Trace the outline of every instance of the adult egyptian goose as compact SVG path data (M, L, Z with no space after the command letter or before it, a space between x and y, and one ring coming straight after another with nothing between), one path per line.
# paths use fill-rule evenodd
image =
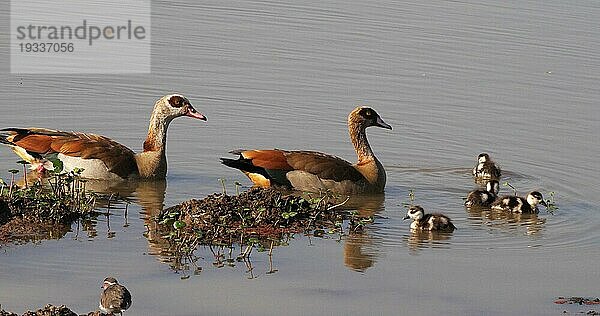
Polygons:
M151 116L147 138L143 145L143 152L136 154L130 149L123 145L103 136L78 132L65 132L54 130L38 128L10 128L2 129L0 135L0 142L9 146L18 156L32 164L32 168L42 172L46 169L52 169L52 164L45 158L50 155L55 155L63 164L63 170L68 172L76 168L83 168L82 177L93 179L116 180L134 177L153 179L165 178L167 170L167 162L165 152L165 146L168 126L173 119L182 116L186 116L203 120L207 120L205 116L196 111L188 99L178 94L171 94L161 98L156 102Z
M424 210L421 206L417 205L413 205L408 209L407 214L404 218L404 220L409 219L413 220L410 227L413 230L442 231L451 232L456 228L449 218L445 215L436 213L425 214Z
M545 202L541 193L537 191L533 191L528 194L526 198L521 197L517 196L504 196L497 199L491 206L492 210L504 211L514 213L538 213L538 209L537 205L540 204L546 207L548 207L547 203Z
M357 164L352 164L340 158L319 152L309 151L291 151L275 149L267 150L239 150L230 152L239 155L238 159L221 158L223 164L241 170L257 186L265 187L276 186L281 186L302 191L317 192L321 190L329 190L336 193L346 194L373 193L383 192L386 181L386 174L383 166L375 156L368 142L366 134L366 128L372 126L392 129L392 127L384 122L374 109L364 106L358 106L348 115L348 125L350 138L357 154L358 160Z
M127 310L131 306L132 302L132 298L130 293L127 288L120 284L118 282L114 277L107 277L104 281L102 287L103 290L100 297L99 306L101 312L106 314L113 315L114 313L118 313L122 315L123 311Z

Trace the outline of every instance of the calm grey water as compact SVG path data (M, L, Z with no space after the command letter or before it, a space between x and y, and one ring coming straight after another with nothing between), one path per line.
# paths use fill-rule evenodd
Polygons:
M600 94L600 4L595 1L422 1L412 4L389 1L228 1L178 2L153 1L152 71L150 75L97 75L45 76L8 74L7 34L2 30L0 89L2 126L35 126L100 133L140 150L152 105L159 96L174 91L184 93L209 119L207 123L181 118L170 125L168 148L169 171L166 183L128 188L135 202L129 208L128 227L121 213L110 218L110 228L102 216L91 231L70 232L62 239L2 248L0 255L0 304L6 309L21 312L51 303L67 305L81 313L96 309L101 279L112 273L133 292L134 303L127 315L393 315L544 315L583 311L591 308L559 306L552 303L557 296L600 296L599 166ZM159 208L220 191L219 177L250 184L240 173L221 166L217 158L236 148L275 148L320 150L355 160L345 124L346 114L357 104L371 104L395 130L369 129L370 143L387 170L388 180L385 196L359 198L352 202L362 213L375 215L375 222L363 232L342 239L297 237L273 252L274 273L270 274L267 254L253 252L251 273L245 265L217 268L209 248L198 249L202 271L197 277L190 271L174 272L145 236L145 217ZM502 167L508 181L523 193L533 189L556 192L559 209L553 216L543 211L536 216L500 218L464 210L461 200L474 185L469 173L478 153L488 151ZM432 211L441 211L453 218L459 229L450 236L412 235L402 218L411 188L419 204ZM7 178L16 158L5 148L0 151L0 176Z

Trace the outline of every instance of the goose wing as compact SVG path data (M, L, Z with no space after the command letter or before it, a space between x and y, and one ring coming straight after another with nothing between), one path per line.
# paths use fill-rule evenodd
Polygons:
M43 156L55 153L83 159L97 159L102 161L110 171L122 177L127 177L132 170L137 170L137 165L135 161L135 153L127 147L101 135L73 132L65 132L54 130L39 128L6 128L1 130L0 138L2 142L11 146L16 146L25 150L30 154Z
M364 179L361 173L355 169L353 165L342 159L334 156L312 151L290 151L275 149L269 150L238 150L230 152L241 156L237 160L222 158L222 163L228 166L239 169L245 173L258 174L278 184L291 185L285 176L287 172L298 170L306 172L317 176L322 179L334 180L339 182L344 180L357 181Z

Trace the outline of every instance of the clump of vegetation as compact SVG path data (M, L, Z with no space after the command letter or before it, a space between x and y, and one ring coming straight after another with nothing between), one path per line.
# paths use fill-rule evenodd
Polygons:
M216 193L199 200L193 199L164 210L154 219L159 225L163 239L169 240L169 249L163 249L162 255L173 258L174 263L186 258L192 261L191 253L200 245L230 247L234 244L247 245L238 258L240 261L249 255L253 247L261 251L272 250L274 246L285 245L290 236L296 233L303 233L318 236L329 234L343 233L343 222L348 219L350 230L358 230L371 222L373 218L360 218L356 212L340 211L336 209L346 202L329 193L299 195L286 193L272 189L253 188L247 191L233 196L222 193Z
M210 195L200 200L193 199L163 210L155 220L170 232L166 237L172 239L181 237L183 233L187 234L192 233L199 244L228 245L240 239L249 239L253 237L278 237L286 233L301 232L326 227L335 227L336 222L343 220L342 216L333 211L336 198L329 194L322 194L316 197L308 196L286 195L279 191L271 189L254 188L234 196L218 193Z
M11 241L18 236L22 239L28 240L47 235L53 235L65 233L72 221L95 214L94 209L96 203L97 195L86 190L86 181L79 176L84 169L76 169L68 173L51 172L47 177L39 178L28 182L26 174L22 187L16 184L15 178L19 171L15 169L9 171L12 175L9 184L0 178L0 243Z
M51 304L47 304L47 305L34 311L28 311L22 314L22 316L80 316L64 305L56 306ZM19 316L19 314L3 310L0 305L0 316ZM98 311L93 311L86 314L82 314L81 316L100 316L105 315Z
M552 215L554 212L554 211L558 210L558 207L555 202L555 193L556 192L553 191L549 192L549 198L545 201L547 205L546 208L547 212L551 213Z
M558 299L553 303L560 304L568 304L589 305L600 305L600 298L586 297L568 297L570 298L562 297L558 297Z
M23 314L23 316L78 316L77 314L65 306L64 305L56 306L49 304L42 308L35 311L28 311ZM0 310L0 316L19 316L18 314L2 310Z

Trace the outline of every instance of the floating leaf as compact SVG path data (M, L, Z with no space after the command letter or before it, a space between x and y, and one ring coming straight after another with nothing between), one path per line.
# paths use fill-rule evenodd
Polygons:
M173 227L178 230L183 229L186 225L186 223L182 221L176 221L173 223Z
M53 171L58 174L62 172L64 167L63 163L60 159L57 158L53 159L47 159L52 162L54 170Z

